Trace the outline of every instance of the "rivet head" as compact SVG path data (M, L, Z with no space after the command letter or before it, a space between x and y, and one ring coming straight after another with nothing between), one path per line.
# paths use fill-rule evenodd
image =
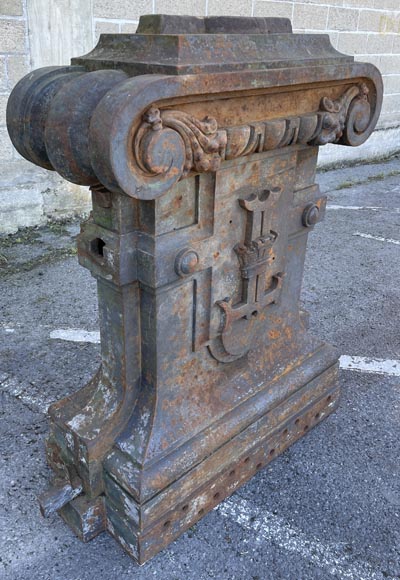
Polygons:
M175 260L175 269L176 273L180 276L186 276L191 274L196 271L199 261L199 256L195 250L187 248L179 252Z
M318 221L319 219L319 215L320 211L318 206L313 203L309 203L305 208L303 212L302 218L302 222L305 227L311 227L315 225Z

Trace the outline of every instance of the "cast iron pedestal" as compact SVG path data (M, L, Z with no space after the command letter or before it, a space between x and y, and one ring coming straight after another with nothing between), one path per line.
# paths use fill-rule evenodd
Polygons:
M14 89L8 104L8 128L15 146L24 157L43 167L55 170L70 181L92 187L93 211L78 237L79 261L97 278L101 337L101 367L91 382L80 391L50 407L51 429L47 446L48 460L56 475L53 487L40 499L44 513L56 510L85 542L107 529L140 564L154 555L334 410L338 404L337 351L308 333L307 314L300 309L299 300L307 235L324 214L326 200L314 182L318 146L328 143L356 146L367 140L376 123L383 93L378 69L336 52L325 35L293 35L288 19L205 18L145 16L136 35L102 35L98 46L87 56L73 59L72 66L40 69L25 77Z

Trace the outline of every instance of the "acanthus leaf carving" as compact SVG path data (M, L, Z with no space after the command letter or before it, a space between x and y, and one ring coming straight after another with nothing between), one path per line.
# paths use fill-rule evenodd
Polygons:
M206 116L202 121L183 111L168 109L161 110L152 105L144 114L141 123L135 135L133 144L135 160L141 171L149 177L176 181L192 172L209 172L218 170L222 161L280 148L296 144L309 145L324 145L328 143L340 143L348 145L358 145L366 139L372 117L369 99L369 90L365 83L349 86L340 97L334 100L324 96L320 102L319 110L297 116L259 121L245 125L219 128L215 118Z
M311 139L309 143L315 145L323 145L329 143L336 143L340 141L347 125L354 123L355 129L360 128L361 132L367 128L370 112L368 97L369 90L365 83L359 85L350 87L339 99L333 101L326 97L321 98L320 111L320 127L316 136ZM350 104L358 105L359 114L357 119L349 119Z
M216 119L207 116L202 121L182 111L168 110L161 111L152 106L144 115L142 124L135 138L135 152L138 163L144 171L150 166L146 158L147 153L146 148L148 134L152 132L161 132L165 129L171 129L178 133L183 142L184 150L184 162L182 172L182 178L192 171L199 172L216 171L224 158L227 139L226 131L218 129Z

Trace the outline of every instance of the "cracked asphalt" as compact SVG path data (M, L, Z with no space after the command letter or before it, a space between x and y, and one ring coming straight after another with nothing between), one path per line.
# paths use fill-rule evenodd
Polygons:
M318 579L391 580L400 578L400 377L341 370L342 397L339 410L281 455L231 497L143 567L138 567L107 533L85 545L79 541L57 515L45 520L40 517L36 496L46 488L50 473L44 458L44 440L48 429L46 415L48 404L80 388L93 374L99 365L99 345L50 339L50 332L61 327L98 331L95 281L77 262L74 239L80 226L75 222L26 230L0 240L0 578L6 580L142 580L154 578L165 580L308 580ZM329 196L325 221L310 235L303 288L303 303L311 315L310 326L314 333L337 346L343 355L400 360L400 246L394 242L400 240L400 161L396 157L386 162L339 169L318 174L321 189Z

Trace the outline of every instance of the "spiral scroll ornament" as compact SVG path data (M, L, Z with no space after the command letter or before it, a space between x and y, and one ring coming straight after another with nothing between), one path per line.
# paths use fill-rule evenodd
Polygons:
M319 118L319 129L316 136L310 140L309 144L318 145L323 145L329 143L342 143L348 145L357 145L362 143L366 138L364 134L370 123L371 113L371 109L368 97L370 91L364 82L359 85L355 85L346 90L344 94L336 100L332 100L326 97L321 98Z
M356 98L353 99L348 108L346 122L343 130L343 134L339 141L341 143L347 145L356 146L362 144L372 131L371 122L371 118L372 114L368 88L366 84L363 83L359 85L359 93Z
M143 122L136 134L134 141L134 151L137 164L145 173L150 173L154 175L164 175L172 170L179 172L182 178L192 171L201 172L216 171L225 157L227 138L226 131L218 129L216 119L209 117L199 120L192 116L183 112L170 110L161 111L153 106L143 115ZM183 164L177 167L174 163L171 152L176 146L183 149ZM171 141L175 146L171 148Z

